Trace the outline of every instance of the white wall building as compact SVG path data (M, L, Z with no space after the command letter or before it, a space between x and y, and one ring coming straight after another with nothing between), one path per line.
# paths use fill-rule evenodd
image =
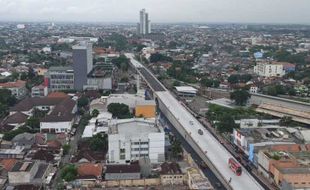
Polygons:
M103 133L107 134L108 133L109 125L110 121L111 123L112 118L112 114L108 112L100 112L100 113L96 118L92 118L89 122L90 123L86 126L82 135L82 138L88 138L93 136L99 133Z
M260 76L267 77L280 77L284 75L285 73L284 68L283 70L283 65L281 64L274 63L258 62L256 66L254 66L254 72Z
M43 85L37 85L39 86L35 86L31 88L31 97L40 97L47 96L48 94L48 87Z
M258 91L258 87L256 86L251 86L249 90L251 94L252 93L257 93Z
M71 121L59 121L61 122L54 121L48 122L44 121L40 122L40 130L43 131L47 131L53 133L67 133L71 131L72 126L74 122L73 118Z
M139 35L140 34L147 34L151 33L151 21L149 20L149 16L147 12L146 13L145 9L142 9L140 12L140 22L138 23L138 27L137 27Z
M137 105L141 105L145 104L146 105L155 104L155 101L153 100L145 100L144 94L110 94L107 98L107 106L112 103L122 103L128 105L129 109L133 110Z
M109 144L108 159L110 163L118 163L122 164L127 163L134 160L139 160L139 158L145 157L149 158L151 163L159 163L164 161L165 157L164 152L165 140L165 136L164 132L162 128L156 124L154 119L132 118L134 119L125 119L114 121L116 123L112 123L110 127L108 136Z

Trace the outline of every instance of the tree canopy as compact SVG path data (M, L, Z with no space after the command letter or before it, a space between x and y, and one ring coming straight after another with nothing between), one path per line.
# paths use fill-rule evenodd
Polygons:
M112 112L113 117L116 117L120 119L131 118L132 116L129 109L128 105L121 103L112 103L108 105L108 110L111 114Z
M249 92L243 89L239 90L236 90L232 92L231 91L230 98L235 101L236 105L242 106L246 104L248 100L251 96Z
M91 114L92 117L97 117L99 115L99 111L96 109L94 109Z
M112 58L112 63L116 65L118 68L119 69L121 69L123 71L127 71L129 67L129 60L126 56L122 55L120 57L113 59Z
M273 85L267 86L263 89L263 93L269 95L274 96L283 95L287 94L292 96L297 94L296 93L296 92L294 88L292 87L286 87L282 85L278 84L277 85Z
M186 62L177 61L173 62L172 66L167 70L167 74L172 77L178 80L190 83L194 83L197 82L196 76L195 72L190 68L192 68L192 64L187 62Z
M14 106L17 101L17 99L12 95L10 90L6 89L0 89L0 118L5 117L8 113L8 111L9 107Z
M62 168L61 173L61 178L68 182L71 181L75 180L78 174L77 169L77 167L73 164L70 164L66 165Z
M25 133L26 132L33 133L33 131L27 127L23 126L21 127L20 127L17 129L9 131L4 133L3 139L9 141L13 139L13 138L19 134Z
M227 81L231 84L241 83L245 83L251 80L252 79L252 75L248 74L241 75L237 74L232 74L234 75L230 75L227 80L229 80Z
M234 118L231 115L227 114L225 114L221 116L218 119L218 123L216 123L216 128L220 133L224 133L226 132L228 133L232 133L234 128L235 128L239 127L235 124Z
M89 102L88 98L85 96L83 96L79 98L78 101L77 105L79 108L87 106Z
M172 58L156 52L156 53L151 54L150 58L150 62L153 63L154 63L162 61L172 62L173 60Z
M213 87L215 88L219 87L220 83L220 81L216 79L211 79L207 77L203 77L200 81L201 85L207 87Z
M91 138L89 142L89 147L90 145L91 150L95 151L106 150L108 149L108 139L107 135L97 134L95 135Z

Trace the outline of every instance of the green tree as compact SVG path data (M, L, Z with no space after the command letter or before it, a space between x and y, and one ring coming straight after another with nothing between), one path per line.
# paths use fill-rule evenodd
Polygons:
M275 87L276 86L270 86L268 87L267 88L267 92L265 92L269 95L273 96L277 96L278 95L277 90Z
M174 80L173 85L174 86L180 86L181 85L179 81L178 80Z
M235 101L235 102L237 105L242 106L246 104L251 95L250 94L248 91L241 89L243 90L236 90L230 94L230 98Z
M172 155L174 158L178 158L179 157L182 152L183 154L183 148L182 150L181 142L176 139L175 138L172 142L171 147Z
M172 62L173 60L172 58L159 53L154 53L152 54L151 54L150 58L150 62L153 63L161 61L165 61Z
M39 119L32 116L33 117L28 118L26 122L26 125L32 128L33 129L39 129L40 127L40 120Z
M13 139L16 135L21 134L26 132L33 133L33 131L26 127L22 126L22 127L17 128L19 129L9 131L4 133L3 139L9 141Z
M241 83L245 83L251 80L252 79L252 75L248 74L241 75L237 74L232 74L234 75L230 75L227 80L229 80L227 81L231 84Z
M111 62L119 68L117 69L121 69L123 71L127 71L129 67L129 60L126 56L122 55L119 57L114 59L113 58Z
M219 117L218 123L216 123L216 129L221 133L232 133L234 128L235 128L239 127L236 125L234 120L232 116L227 114L222 115L224 116Z
M136 51L139 52L144 48L146 47L146 46L142 44L138 44L136 48Z
M108 140L107 135L97 134L93 136L89 141L89 145L91 149L91 150L95 151L106 150L108 149Z
M288 116L285 116L281 118L279 122L280 125L283 126L291 126L293 122L292 117Z
M61 173L61 178L68 182L75 180L78 174L77 169L77 167L73 164L69 164L67 165L66 165L62 168Z
M212 87L213 85L213 80L210 79L206 77L204 78L202 78L200 82L202 86L208 87Z
M87 106L89 102L88 98L85 96L83 96L79 98L78 101L77 106L80 108Z
M97 117L99 115L99 111L96 109L94 109L91 114L92 117Z
M132 116L130 112L129 108L126 104L120 103L112 103L108 105L108 110L111 114L112 112L113 117L116 117L120 119L131 118Z
M288 94L291 96L295 96L296 94L296 90L293 88L289 88L288 90Z
M63 148L63 153L64 155L68 154L71 147L70 144L64 144L62 148Z

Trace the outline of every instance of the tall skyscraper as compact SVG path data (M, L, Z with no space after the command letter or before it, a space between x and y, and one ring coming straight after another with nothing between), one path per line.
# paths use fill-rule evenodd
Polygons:
M93 67L92 44L90 43L85 42L78 45L72 47L73 51L73 59L74 79L74 89L77 90L83 90L83 86L88 84L87 83L87 75L92 71Z
M149 20L149 16L147 12L146 13L145 9L142 9L140 12L140 23L138 23L137 30L138 28L138 33L144 35L144 34L148 34L151 33L151 21Z

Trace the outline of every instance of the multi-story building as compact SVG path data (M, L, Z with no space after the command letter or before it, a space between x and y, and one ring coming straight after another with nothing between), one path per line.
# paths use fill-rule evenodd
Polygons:
M105 101L107 106L112 103L122 103L127 105L132 112L134 112L136 117L154 118L156 114L156 105L155 100L145 100L145 99L144 95L134 94L111 94L107 97L102 97L108 99Z
M74 75L73 68L71 67L50 67L48 71L45 73L44 86L47 86L49 90L49 91L53 92L53 91L72 90L74 89Z
M151 32L151 21L149 19L148 13L144 10L146 9L142 9L140 12L140 23L138 23L138 27L137 27L139 35L140 34L150 34Z
M32 87L31 92L31 96L34 97L40 97L47 96L48 92L48 87L43 85L40 85Z
M21 99L25 97L27 94L26 82L21 80L16 80L18 81L12 82L0 83L0 89L6 89L10 90L12 95L14 95L17 99Z
M285 73L284 69L283 68L283 64L274 62L273 63L263 62L258 62L256 66L254 66L254 72L260 76L265 77L280 77L284 75Z
M87 84L87 78L88 74L92 71L93 67L92 45L91 43L85 43L87 42L72 47L73 51L73 60L74 80L74 89L79 90L83 90L85 84L86 86Z
M309 149L302 145L296 145L279 145L273 146L267 149L260 150L258 154L258 171L281 188L284 189L310 189L310 180Z
M88 73L87 80L87 85L85 85L84 84L83 89L92 89L96 90L98 89L107 90L111 90L113 87L115 83L114 71L114 66L110 63L97 63L95 67Z
M163 162L165 158L164 153L165 139L165 135L163 129L152 119L135 118L131 119L112 120L109 128L108 137L109 144L108 159L109 163L118 163L122 164L137 160L141 158L149 158L151 163L159 163Z

